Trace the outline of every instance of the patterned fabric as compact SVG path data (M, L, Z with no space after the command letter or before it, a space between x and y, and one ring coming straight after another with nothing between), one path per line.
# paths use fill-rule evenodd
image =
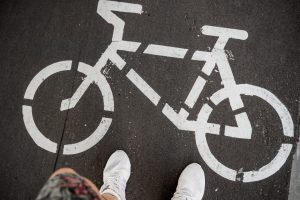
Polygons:
M60 174L53 177L49 179L41 190L39 194L36 199L37 200L100 200L100 199L98 195L84 179L77 175L73 174L69 174L65 173L67 174Z

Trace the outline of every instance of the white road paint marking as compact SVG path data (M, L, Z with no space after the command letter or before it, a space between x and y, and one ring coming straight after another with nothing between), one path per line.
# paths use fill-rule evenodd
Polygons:
M247 114L245 113L240 113L235 116L236 124L237 122L237 127L228 126L225 126L225 130L224 135L227 136L235 138L246 139L251 139L252 131L252 127L249 119ZM220 102L229 97L230 94L233 94L237 92L236 86L231 88L227 88L217 91L210 99L215 105L219 105Z
M104 106L104 110L113 112L114 110L114 104L112 92L110 87L108 83L103 74L102 75L99 71L95 71L94 68L84 63L80 62L78 66L78 71L82 73L86 74L86 78L84 80L77 89L71 98L66 99L62 101L61 106L61 111L74 108L83 95L92 83L97 83L102 94Z
M252 127L249 119L247 114L244 112L235 115L235 119L237 124L237 127L234 127L226 125L225 128L224 135L230 137L244 139L251 139L252 133Z
M198 131L200 128L206 131L206 133L217 135L220 135L220 131L221 125L212 123L208 123L208 121L209 117L213 110L208 104L204 104L201 109L197 117L199 119L196 121L200 122L196 125L198 125L198 129L194 131Z
M151 44L147 46L147 47L144 51L145 54L157 55L158 56L163 56L177 58L181 58L182 60L186 54L188 50L188 49L179 48L175 47L159 45Z
M232 71L224 51L224 47L230 38L245 40L248 36L248 32L241 30L209 26L203 26L202 31L203 34L218 37L216 44L211 52L197 51L193 54L192 60L205 61L202 71L209 76L217 64L224 88L213 94L211 98L212 102L216 105L228 98L231 106L233 110L245 107L240 94L259 97L267 102L276 110L282 123L284 136L294 137L293 123L292 119L288 111L282 103L270 92L262 88L245 84L241 85L236 84ZM141 43L139 42L123 41L123 37L125 22L112 11L142 14L142 5L113 1L99 0L97 12L106 22L113 25L114 29L111 43L95 65L94 68L84 63L79 63L78 71L85 74L86 77L71 98L62 101L61 110L72 109L81 98L89 86L93 83L97 85L103 97L104 106L104 110L114 112L114 104L113 95L110 87L107 81L100 71L106 65L108 60L111 60L121 71L127 63L117 54L117 50L133 52L137 51ZM211 169L223 177L233 181L237 180L238 171L229 168L219 162L213 155L210 150L206 140L206 134L220 135L220 124L208 123L209 116L213 110L210 106L206 104L201 108L196 121L187 120L189 113L183 108L177 113L167 102L163 108L162 112L179 130L195 131L197 146L200 154ZM292 144L282 144L278 153L272 161L257 171L253 171L243 172L243 182L252 182L264 179L276 173L283 165L290 154L292 148ZM87 150L99 142L108 130L112 122L112 118L103 118L95 131L86 139L77 143L64 145L63 154L76 154ZM23 98L32 100L39 86L50 76L59 72L71 70L72 61L63 61L52 64L40 71L33 79L30 83ZM54 153L57 153L57 144L48 139L39 131L34 122L31 106L22 106L23 114L23 119L27 130L35 143L42 148ZM225 136L244 139L250 139L252 132L251 124L246 113L240 113L235 116L237 123L237 127L225 126ZM157 106L161 98L159 94L141 77L132 69L125 75L153 104ZM184 59L188 49L153 44L149 44L143 53L154 55ZM194 106L200 95L206 82L203 78L198 77L193 86L185 102L185 104L191 108Z
M206 124L212 109L203 106L198 116L199 125L199 129L195 132L197 145L200 154L209 167L214 171L223 177L230 180L235 181L237 175L237 171L230 169L222 164L215 158L210 150L206 140L206 134L211 132L211 130L208 130ZM275 110L278 114L282 124L283 128L283 134L288 137L294 137L293 126L293 122L291 117L289 113L283 104L279 101L275 95L265 89L256 86L245 84L241 84L235 86L234 90L241 95L254 96L258 97L270 104ZM262 180L276 173L283 166L291 152L292 146L291 144L282 144L277 154L271 162L262 167L257 171L253 171L243 172L243 182L253 182ZM227 91L223 89L217 92L212 95L211 100L217 105L228 97L224 95ZM239 138L242 138L243 132L241 132Z
M199 51L195 51L191 59L192 60L204 61L206 62L210 60L212 60L215 64L215 61L213 57L212 52Z
M195 51L191 59L194 60L201 61L205 61L205 63L202 69L202 73L203 71L206 75L210 76L216 64L216 62L211 52L197 51Z
M121 2L103 0L99 0L97 11L97 12L102 18L106 20L106 22L113 25L114 27L113 35L112 37L112 41L122 41L125 23L124 21L112 12L113 11L131 13L141 14L142 12L142 6L138 4L127 3Z
M212 36L218 37L218 42L215 44L214 49L221 49L223 50L226 44L230 38L234 39L245 40L248 38L248 34L247 31L242 30L234 29L219 27L205 25L205 26L202 27L202 34Z
M280 118L282 123L283 130L283 134L288 137L294 137L294 126L292 118L289 112L282 102L273 94L269 91L263 88L247 84L246 84L239 85L239 88L243 87L245 88L244 90L240 89L239 90L241 93L249 96L255 94L255 96L261 97L261 98L267 102L273 107Z
M195 121L191 121L186 119L187 117L186 110L185 112L182 108L178 114L169 104L165 104L165 105L163 108L162 112L176 127L180 130L190 131L194 131L198 129L196 128L200 128L196 125L198 125Z
M139 48L141 44L140 42L124 41L112 41L112 42L109 46L109 48L113 50L114 52L118 50L132 52L136 52L138 48Z
M113 64L119 68L119 70L123 70L124 66L125 68L126 62L115 52L117 51L109 51L108 54L109 58Z
M98 4L97 12L109 23L114 26L114 31L111 44L99 59L94 68L93 68L88 65L83 63L79 63L78 70L86 75L86 77L71 98L63 100L61 104L61 111L74 108L89 86L94 82L99 88L103 97L104 106L104 110L114 112L114 104L113 97L110 86L100 71L107 63L109 58L121 71L126 63L116 52L120 50L136 52L141 43L137 42L122 41L125 22L112 12L112 11L142 14L142 5L137 4L100 0ZM42 83L46 79L53 74L71 69L72 61L64 61L62 62L54 63L41 71L36 75L30 83L23 98L32 100L38 88ZM75 144L70 144L65 146L64 151L65 154L75 154L86 150L92 147L102 138L109 128L111 122L111 118L103 118L97 130L89 137L85 140ZM57 144L45 138L35 125L31 111L28 107L24 106L23 108L24 122L27 130L37 145L49 151L54 153L56 152Z
M94 78L93 77L94 82L92 83L95 83L99 89L102 95L103 101L104 110L106 111L113 112L114 110L114 103L113 94L111 88L104 75L102 73L98 71L94 73L94 67L91 66L84 63L80 62L78 67L78 71L82 73L87 75L87 78L89 74L93 74Z
M22 108L23 118L26 129L29 134L35 143L40 147L50 152L55 153L57 152L57 144L53 142L49 139L47 138L40 132L35 123L34 120L32 113L32 107L30 106L23 105Z
M299 140L300 138L298 134L298 140L297 147L296 151L293 156L293 161L292 165L290 182L289 191L289 195L288 200L299 200L300 198L300 159L300 145ZM298 108L298 118L300 115L300 108L299 106ZM298 130L299 132L299 127ZM300 104L297 105L299 105L300 106Z
M110 87L108 83L103 74L98 71L94 72L94 68L84 63L80 62L78 66L78 71L86 75L89 78L84 80L72 97L72 98L62 101L61 110L73 108L77 103L89 86L93 83L97 85L102 95L103 99L104 110L112 112L114 111L114 101L112 92ZM35 143L42 148L48 151L53 153L57 153L57 143L53 142L44 136L38 129L34 122L31 106L23 105L23 118L25 126L29 134ZM69 144L65 145L63 153L66 154L76 154L84 151L90 148L100 141L107 132L112 120L111 118L102 118L102 120L94 133L83 141L73 144ZM70 61L61 61L48 66L39 72L33 79L29 85L25 93L25 98L29 99L33 99L35 93L44 80L53 75L59 72L71 70L72 62Z
M85 92L89 87L93 80L87 79L85 79L80 85L77 89L76 91L71 98L65 99L61 102L61 105L60 110L63 111L74 108Z
M159 102L161 98L160 95L159 95L145 82L143 78L141 78L139 74L137 74L132 68L126 75L129 80L147 97L154 105L158 105Z
M213 52L213 57L214 57L217 64L224 88L228 88L229 89L233 88L237 85L235 81L233 73L229 64L225 53L224 50L217 50L215 49L211 52ZM233 90L228 90L227 96L229 97L230 107L231 105L232 110L236 110L244 107L244 104L241 98L240 94Z
M204 127L199 127L198 131L195 134L196 138L196 142L198 149L199 153L207 165L215 172L224 178L229 179L227 180L235 181L236 179L237 171L235 170L233 170L227 167L221 163L213 156L212 152L211 152L206 139L206 129L205 131Z
M197 101L206 83L206 80L203 78L199 76L198 76L191 90L190 91L188 96L186 100L185 99L185 104L191 108L193 108L193 107Z
M111 118L105 118L103 117L99 125L95 131L87 138L84 140L77 143L64 145L63 152L63 154L67 155L71 155L80 153L85 151L89 149L98 143L104 136L107 132L111 124L112 120Z
M195 51L191 59L194 60L201 61L205 61L205 63L202 69L202 72L209 76L212 72L216 64L216 62L213 56L212 52L196 51ZM206 80L199 76L198 76L186 100L185 99L185 104L191 108L193 108L195 104L200 96L203 89L206 83Z
M57 143L53 142L47 138L40 132L35 123L34 120L32 113L32 107L30 106L23 105L22 110L24 123L27 131L35 143L42 148L50 152L55 153L57 152ZM50 65L45 68L38 73L31 81L27 88L25 93L24 98L27 99L33 100L34 97L36 92L39 87L43 82L45 80L55 73L71 70L72 65L72 61L60 61L62 62L57 62Z
M268 177L269 177L275 173L280 170L280 169L285 163L291 152L293 145L291 144L282 144L277 154L272 161L268 164L260 168L259 170L255 171L244 172L243 177L243 182L253 182L262 180Z
M72 61L60 61L62 62L58 62L54 63L40 71L32 80L28 86L25 93L24 98L27 99L33 100L35 94L37 90L39 85L46 79L53 74L56 73L68 70L70 70L72 65Z
M206 25L202 27L202 34L211 36L231 38L236 39L242 40L246 40L248 38L248 34L247 31L235 29L212 26Z

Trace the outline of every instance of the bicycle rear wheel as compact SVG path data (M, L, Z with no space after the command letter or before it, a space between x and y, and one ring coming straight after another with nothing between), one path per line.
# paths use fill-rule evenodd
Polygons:
M242 173L243 177L239 177L238 170L229 168L218 161L212 153L207 143L206 134L212 133L208 131L215 130L219 130L211 128L208 130L209 125L208 120L213 110L208 104L205 104L200 111L198 115L199 121L202 126L195 132L195 136L198 150L201 156L208 166L214 171L221 176L229 180L234 181L242 180L244 182L253 182L262 180L269 177L277 172L284 165L290 154L292 149L293 145L289 143L282 143L278 152L271 162L262 167L258 170L248 171ZM280 101L277 97L267 90L256 86L245 84L241 84L231 89L242 95L250 96L255 96L267 102L276 112L281 120L281 124L283 128L283 135L289 137L294 137L294 128L292 119L289 112L286 108ZM216 105L220 104L223 101L228 97L228 90L222 89L212 95L210 99ZM217 132L212 134L218 134Z

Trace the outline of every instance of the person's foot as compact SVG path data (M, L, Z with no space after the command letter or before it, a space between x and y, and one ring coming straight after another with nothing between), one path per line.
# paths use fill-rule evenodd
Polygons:
M172 200L201 200L204 194L205 184L205 176L203 171L200 165L196 163L192 163L185 168L181 174L179 178L177 187L173 197Z
M126 185L128 180L130 176L131 166L130 161L127 155L124 151L120 150L118 150L111 155L105 167L103 174L103 181L104 183L100 189L100 194L110 194L114 196L119 200L126 200L125 193Z

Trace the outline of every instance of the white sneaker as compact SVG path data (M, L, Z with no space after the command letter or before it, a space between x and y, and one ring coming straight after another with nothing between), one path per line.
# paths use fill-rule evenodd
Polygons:
M124 151L120 150L118 150L111 155L105 167L103 174L103 181L104 183L100 189L100 194L110 194L114 196L119 200L126 200L125 193L126 185L128 180L130 176L131 166L130 161L127 155Z
M205 176L203 171L200 165L196 163L192 163L185 168L181 174L179 178L177 187L173 197L172 200L201 200L204 194L205 184Z

